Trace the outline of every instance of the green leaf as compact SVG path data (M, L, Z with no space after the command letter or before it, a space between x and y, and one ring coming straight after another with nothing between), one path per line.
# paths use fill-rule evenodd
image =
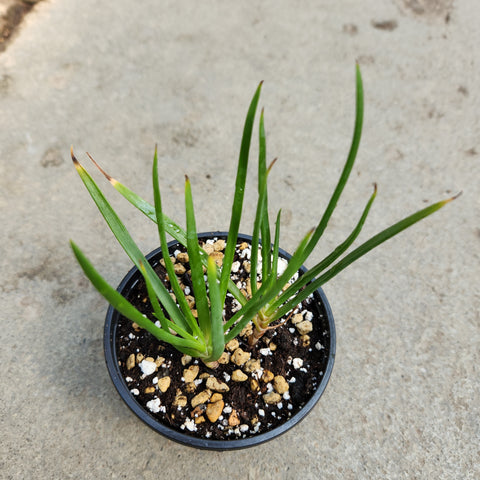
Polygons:
M256 211L252 236L251 249L251 256L250 260L251 266L250 272L251 288L252 296L257 292L257 276L258 254L258 249L260 237L262 238L262 281L266 281L267 277L266 270L264 267L265 262L269 262L271 258L267 258L267 252L270 253L270 240L265 232L264 222L266 217L267 229L268 227L267 185L266 152L266 145L264 125L264 113L262 108L259 125L259 150L258 173L258 195Z
M256 91L250 105L245 122L240 151L235 186L235 190L228 236L223 263L220 286L221 298L225 299L235 251L242 211L247 171L250 146L254 119L263 81L261 82Z
M87 153L90 159L116 190L128 201L151 220L157 223L157 218L154 206L147 202L142 198L117 180L104 171L91 155ZM178 241L181 245L186 246L186 232L177 224L171 219L163 214L163 218L166 232ZM155 156L156 154L156 148L155 150Z
M157 224L155 207L153 206L120 182L112 177L102 169L94 159L87 153L94 164L102 173L115 189L130 203L139 210L151 220ZM164 223L166 232L186 248L187 244L187 235L185 230L183 229L171 219L163 214ZM229 277L228 282L228 289L241 305L245 304L246 300L234 282ZM207 267L207 255L201 248L202 256L202 263ZM220 279L220 271L218 275Z
M205 337L209 338L211 329L209 308L205 280L203 270L203 265L201 261L196 225L190 181L186 175L185 180L185 199L187 230L187 247L191 271L191 276L195 299L199 325Z
M261 203L261 215L260 224L262 243L262 247L261 251L262 257L262 282L266 281L271 269L271 244L270 229L268 211L268 196L267 181L268 175L266 163L266 140L264 124L264 113L262 108L259 125L259 154L258 177L259 203Z
M271 287L275 293L275 297L279 293L295 274L296 274L303 264L304 252L312 235L313 231L311 229L305 236L302 240L294 253L289 260L286 269L274 283L272 287Z
M217 278L217 269L214 259L208 256L207 274L209 289L209 294L211 307L211 355L206 361L208 362L217 360L222 355L225 346L223 326L223 312L224 304L220 295L220 290Z
M157 338L171 344L179 349L184 348L197 351L202 346L200 342L196 342L175 336L161 329L143 315L115 289L106 282L103 278L96 270L77 245L72 241L69 242L77 260L87 277L103 297L121 314L130 320L136 323L142 328L146 330Z
M275 233L274 243L272 257L272 270L270 275L268 279L268 286L271 287L277 277L278 267L279 250L280 232L281 211L280 209L277 215Z
M246 316L250 315L252 308L251 304L262 308L276 296L290 279L300 268L313 250L324 231L333 212L353 167L360 141L363 121L363 87L360 69L357 63L356 70L356 115L354 132L352 142L347 160L339 180L325 212L322 217L318 226L304 238L289 262L286 270L274 284L270 286L267 294L263 284L259 291L257 292L259 296L263 295L262 300L254 299L242 307L240 311L235 314L225 326L229 328L239 320L244 312ZM229 332L229 338L232 333L237 331L237 326ZM243 324L245 319L238 323Z
M179 283L169 252L166 236L166 230L164 220L158 176L158 165L157 150L155 150L152 175L156 216L159 235L163 258L173 292L179 304L184 316L185 322L189 327L189 331L202 338L204 338L186 300L184 293Z
M280 318L287 313L306 298L317 289L327 282L351 264L379 245L421 220L437 211L445 205L458 197L459 195L455 196L431 205L405 218L377 234L365 242L347 255L317 279L308 285L293 299L285 304L275 315L276 318Z
M176 304L170 296L169 293L150 265L146 260L142 253L117 215L96 184L88 173L74 156L73 151L71 151L72 160L79 175L91 196L115 237L134 264L139 270L141 262L145 266L145 270L151 281L154 290L160 301L171 317L173 321L185 329L189 329L188 328Z
M168 332L169 330L167 319L164 314L162 309L158 301L158 299L155 293L151 282L146 272L144 264L140 261L140 270L144 278L147 289L147 292L152 306L154 311L155 316L160 322L162 329Z
M311 253L315 247L323 233L334 210L346 184L354 164L360 143L363 121L364 104L363 93L363 84L359 66L357 63L356 68L356 114L354 130L351 146L348 156L339 180L333 194L321 219L313 234L309 245L305 250L302 265L305 260Z
M377 193L377 186L374 184L374 191L366 205L359 221L354 229L344 242L337 246L336 249L315 266L302 275L277 298L274 303L270 305L266 314L272 317L272 321L279 318L277 315L273 316L274 311L299 291L302 287L308 283L339 258L352 244L358 236L362 229L369 212Z

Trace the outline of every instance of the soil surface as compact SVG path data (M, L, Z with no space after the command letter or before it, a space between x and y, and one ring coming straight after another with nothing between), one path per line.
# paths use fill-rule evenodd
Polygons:
M281 326L265 334L256 345L250 346L248 341L251 325L245 328L243 334L228 344L218 366L210 368L201 361L187 357L169 345L162 342L121 316L117 333L117 351L120 368L127 386L137 402L152 416L184 433L219 440L247 437L268 431L285 422L306 404L322 380L328 362L330 339L328 320L323 306L316 301L320 299L311 295ZM127 299L155 323L143 280L139 280ZM230 294L226 300L225 319L229 320L238 306ZM245 286L249 273L241 267L232 277L238 285ZM165 269L157 260L151 264L168 287ZM188 262L183 264L186 271L180 278L182 284L191 289ZM249 264L238 245L235 260L244 266ZM184 252L183 247L177 245L170 253Z
M13 37L15 33L18 29L25 15L32 9L34 5L43 0L0 0L0 52L4 51L7 47L9 42Z

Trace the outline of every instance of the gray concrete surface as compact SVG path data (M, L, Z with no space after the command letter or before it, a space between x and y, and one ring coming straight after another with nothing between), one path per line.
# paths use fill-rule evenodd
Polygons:
M285 479L472 479L480 477L479 313L480 195L479 3L474 0L414 0L214 2L51 0L38 4L26 18L16 39L0 57L0 193L1 222L0 477L7 479L180 478ZM150 170L154 145L158 142L165 209L183 223L183 174L188 173L193 183L199 226L204 230L227 228L233 176L246 107L259 80L265 80L261 103L265 107L269 158L280 157L271 178L271 206L284 208L283 247L292 250L302 234L316 222L335 184L349 146L354 110L354 59L363 67L366 104L364 135L356 168L323 242L309 262L310 266L349 232L376 180L380 191L362 239L427 203L463 189L463 197L371 254L325 286L336 320L338 338L336 367L325 395L305 422L276 441L252 450L230 453L199 452L169 442L141 424L118 398L103 364L102 331L106 304L85 280L67 245L73 237L110 281L117 284L130 265L96 211L69 160L70 144L87 166L87 149L108 171L151 199ZM155 229L102 183L144 251L157 246ZM249 232L254 202L247 202L244 231ZM253 200L254 170L248 195Z

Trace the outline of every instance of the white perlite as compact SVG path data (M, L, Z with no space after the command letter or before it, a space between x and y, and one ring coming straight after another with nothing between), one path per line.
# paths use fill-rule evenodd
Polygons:
M292 362L294 368L296 369L300 369L303 365L303 360L300 358L294 358Z
M283 274L286 269L288 265L288 261L282 258L279 258L277 264L277 275L279 276ZM298 272L297 272L290 278L288 283L292 283L297 280L298 276Z
M139 393L140 393L138 389L135 388L129 391L134 395L139 395Z
M160 410L160 401L159 397L154 399L147 402L146 407L153 413L158 413Z
M232 313L235 313L241 309L241 304L235 299L233 299L232 304Z
M279 276L283 274L287 267L288 266L288 262L284 259L283 258L279 258L278 260L277 267L277 275Z
M139 365L142 371L143 375L148 376L152 374L156 371L157 368L156 363L148 360L143 360Z
M197 430L194 419L189 419L187 418L182 426L183 427L187 428L187 430L192 431L192 432Z

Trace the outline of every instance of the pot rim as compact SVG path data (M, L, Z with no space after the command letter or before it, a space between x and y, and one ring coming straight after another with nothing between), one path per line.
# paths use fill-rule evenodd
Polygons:
M183 433L162 423L149 414L133 397L120 371L115 344L119 313L109 304L104 329L104 351L107 368L112 381L120 396L130 409L145 423L154 430L172 440L185 445L202 449L224 451L252 447L268 441L284 433L300 422L311 411L322 395L329 381L333 368L335 358L336 336L333 314L324 291L320 288L316 290L327 316L330 333L329 355L327 365L320 383L312 396L301 409L284 423L266 432L246 438L239 439L219 440L197 437ZM123 279L117 289L121 293L131 282L138 269L134 266ZM216 237L227 238L228 232L214 231L198 233L198 238L212 238ZM236 241L243 240L251 243L252 237L248 235L239 233ZM149 260L161 251L161 246L146 255L146 259ZM279 254L288 260L292 255L280 248ZM168 243L169 248L179 243L176 239ZM308 270L303 266L299 269L304 273Z

